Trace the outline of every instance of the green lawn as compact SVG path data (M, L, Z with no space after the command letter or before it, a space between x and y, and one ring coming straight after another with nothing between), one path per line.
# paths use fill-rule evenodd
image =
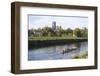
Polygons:
M54 40L67 39L87 39L85 38L81 38L69 37L29 37L29 40Z

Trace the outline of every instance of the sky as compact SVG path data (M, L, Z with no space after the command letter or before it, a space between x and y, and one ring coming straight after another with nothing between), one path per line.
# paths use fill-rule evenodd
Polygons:
M78 17L74 16L50 16L36 15L29 15L28 18L28 29L36 29L46 27L44 26L52 27L52 22L55 21L56 21L56 25L59 26L60 26L64 29L65 29L69 28L74 29L78 27L79 28L83 28L84 27L88 28L88 17L82 17L76 16Z

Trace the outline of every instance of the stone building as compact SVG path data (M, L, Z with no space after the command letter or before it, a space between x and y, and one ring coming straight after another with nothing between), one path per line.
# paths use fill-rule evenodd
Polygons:
M54 32L56 29L56 21L53 21L52 24L52 28Z

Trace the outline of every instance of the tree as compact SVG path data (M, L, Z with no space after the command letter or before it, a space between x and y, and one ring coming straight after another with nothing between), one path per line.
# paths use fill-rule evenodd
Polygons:
M56 35L60 37L61 36L62 28L61 26L57 26L56 29Z
M78 37L82 37L81 30L80 28L75 28L74 33L75 36Z
M67 28L69 29L65 30L65 33L69 36L73 36L73 30L71 28Z
M29 29L28 32L28 36L33 36L34 34L34 30L33 29Z
M49 31L49 27L44 27L42 30L43 35L46 36L47 36Z
M48 34L49 37L52 37L53 35L50 31Z
M81 31L82 35L82 37L86 37L87 39L88 35L88 29L84 27Z

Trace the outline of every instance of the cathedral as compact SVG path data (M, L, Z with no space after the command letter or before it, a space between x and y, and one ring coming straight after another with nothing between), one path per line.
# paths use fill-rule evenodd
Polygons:
M53 21L52 24L52 28L55 32L56 28L56 21Z

